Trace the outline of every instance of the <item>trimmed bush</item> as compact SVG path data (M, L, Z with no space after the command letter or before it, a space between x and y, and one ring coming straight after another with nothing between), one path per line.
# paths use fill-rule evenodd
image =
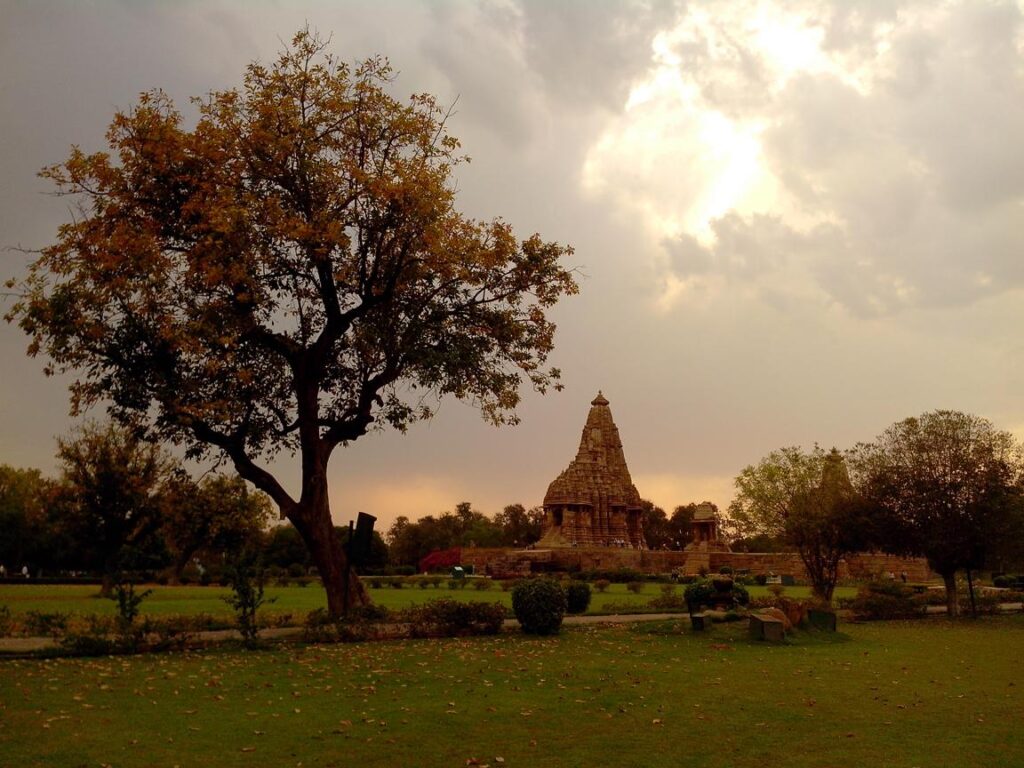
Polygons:
M598 579L594 584L595 589L602 593L606 592L611 583L608 579Z
M767 583L767 574L763 573L759 573L754 577L756 584L764 587Z
M732 567L727 565L722 565L724 566L720 567L718 573L722 575L732 575L733 571Z
M492 588L493 584L491 580L487 578L477 578L473 580L473 588L478 591L486 591Z
M567 612L570 614L580 614L585 613L588 608L591 601L591 591L589 585L584 582L572 582L566 588L566 598Z
M559 584L553 580L544 578L535 578L521 581L512 589L512 604L515 615L525 633L543 635L555 634L559 631L566 609L566 596Z
M636 594L642 593L644 585L643 582L637 581L632 581L627 583L626 587L629 592Z
M995 576L993 579L993 586L1000 588L1011 588L1015 586L1017 579L1011 575L1003 575Z

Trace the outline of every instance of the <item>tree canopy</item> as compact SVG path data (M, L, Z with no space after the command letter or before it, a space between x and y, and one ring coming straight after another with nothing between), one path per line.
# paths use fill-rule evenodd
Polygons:
M852 485L843 455L835 449L827 453L817 446L810 452L792 446L772 452L757 464L746 467L736 479L737 494L730 507L731 525L747 539L781 540L797 550L807 571L816 594L825 601L831 601L842 557L863 547L868 543L871 531L866 508Z
M1023 469L1020 447L1010 433L997 429L988 419L955 411L938 410L895 423L873 442L856 447L854 464L864 493L880 513L884 546L891 551L926 557L932 569L944 577L947 590L947 603L950 616L959 612L955 574L960 569L979 568L1006 538L1020 527Z
M61 480L56 500L61 525L82 548L80 554L83 564L102 571L104 595L109 592L119 571L126 568L139 568L162 545L156 535L163 524L166 511L172 497L171 487L177 463L156 445L140 440L127 430L116 426L88 423L69 438L58 440Z
M419 94L402 103L389 94L394 74L385 59L371 58L353 67L332 57L316 34L303 29L273 63L249 65L242 88L213 92L195 102L199 120L191 129L165 93L145 92L131 110L117 113L106 136L110 151L88 154L76 147L66 161L42 173L75 202L75 216L32 264L21 299L9 314L31 338L30 353L49 356L48 371L70 373L73 411L103 402L120 421L186 447L192 457L212 452L231 461L239 474L269 495L309 545L328 591L329 610L340 612L345 561L333 535L325 470L334 449L384 425L401 430L432 413L428 396L451 395L474 402L496 424L513 422L523 383L541 392L558 385L558 369L546 367L555 328L544 312L578 287L559 260L572 250L536 235L518 240L509 223L470 220L456 210L452 170L464 160L445 123L447 114L432 96ZM265 461L281 450L301 454L301 493L293 496ZM366 592L352 579L353 601L366 600Z

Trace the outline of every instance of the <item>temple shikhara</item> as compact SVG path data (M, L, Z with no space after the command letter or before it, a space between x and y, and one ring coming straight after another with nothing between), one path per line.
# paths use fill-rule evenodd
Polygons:
M618 430L613 420L608 401L600 392L592 402L575 459L550 485L544 499L545 518L542 538L536 546L540 548L581 547L617 547L635 549L646 549L642 525L641 498L631 479Z

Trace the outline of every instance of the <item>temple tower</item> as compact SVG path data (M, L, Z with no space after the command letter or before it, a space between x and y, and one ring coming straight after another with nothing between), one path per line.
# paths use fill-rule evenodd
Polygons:
M537 547L572 547L617 546L646 549L642 526L640 496L630 477L617 427L614 423L607 399L600 392L592 402L575 460L550 484L544 499L545 518L542 538Z

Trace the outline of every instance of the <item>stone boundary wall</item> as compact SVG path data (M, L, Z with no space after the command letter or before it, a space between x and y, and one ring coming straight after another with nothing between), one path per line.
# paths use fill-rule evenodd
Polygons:
M630 569L645 573L667 573L677 569L686 574L698 574L702 566L714 574L723 566L729 566L736 570L746 570L753 574L772 572L777 575L789 575L799 580L807 581L807 573L798 555L794 553L741 553L694 551L690 552L618 549L614 548L521 550L509 548L482 548L468 547L461 550L462 565L472 565L476 573L502 577L527 575L534 573L588 570L609 570ZM874 574L893 572L898 576L905 571L910 581L922 581L935 578L923 558L902 558L890 555L871 553L858 553L840 563L840 578L867 578Z

